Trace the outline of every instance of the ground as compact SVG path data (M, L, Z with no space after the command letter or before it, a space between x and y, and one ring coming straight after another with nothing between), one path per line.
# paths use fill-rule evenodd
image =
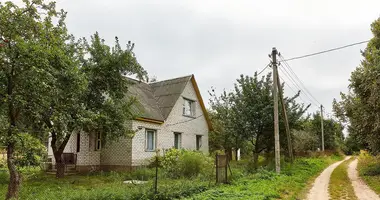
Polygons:
M169 199L178 198L201 199L281 199L296 199L298 195L305 189L309 180L320 172L337 158L324 157L326 158L300 158L296 160L292 166L288 164L283 164L282 174L278 175L272 171L263 168L255 173L248 173L243 167L246 163L242 162L236 163L232 163L231 167L232 173L230 184L215 184L214 177L199 177L191 179L175 179L161 178L162 176L158 179L158 194L153 194L154 170L150 169L143 171L137 171L133 173L101 173L78 175L70 175L61 180L54 178L54 175L48 175L37 170L23 169L23 182L20 195L20 199L52 199L78 199L82 200L91 199ZM6 169L0 175L0 196L4 196L6 191L7 178ZM122 181L129 179L136 179L142 176L149 181L144 185L123 184Z
M338 199L353 200L357 199L362 200L380 200L380 198L374 191L370 189L364 181L359 177L357 168L358 160L356 157L347 157L342 161L337 162L331 165L322 172L319 177L317 177L307 197L308 200L327 199Z

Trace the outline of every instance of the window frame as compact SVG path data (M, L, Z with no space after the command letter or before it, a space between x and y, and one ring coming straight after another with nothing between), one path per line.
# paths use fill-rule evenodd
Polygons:
M182 133L180 132L175 132L173 133L174 135L174 143L173 147L176 149L181 149L182 147ZM177 138L177 145L179 146L176 146L176 136Z
M76 152L79 153L80 151L80 133L77 133L76 142Z
M102 146L101 141L101 134L99 131L96 135L95 142L95 151L97 151L101 150Z
M196 112L195 105L196 107L196 101L188 98L183 97L184 102L183 103L182 114L183 116L195 118ZM187 104L188 103L190 103L190 109L189 107L190 114L187 113L187 108L186 110Z
M196 135L196 150L199 151L201 150L202 146L202 136L204 135Z
M157 130L153 129L145 129L145 151L148 152L152 152L156 151L157 147ZM153 138L152 136L153 142L153 147L152 149L148 149L148 142L149 144L148 137L148 132L153 132Z

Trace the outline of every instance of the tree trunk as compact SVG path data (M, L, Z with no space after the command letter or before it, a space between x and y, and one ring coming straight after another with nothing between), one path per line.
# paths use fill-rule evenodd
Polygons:
M258 153L255 151L253 151L253 156L254 168L256 171L258 167L258 163L259 153Z
M14 159L14 143L12 142L8 144L7 149L7 162L8 168L10 175L10 181L8 185L8 191L6 197L7 200L12 199L18 199L18 195L20 186L20 176L18 171L17 170Z
M62 178L64 177L65 169L65 165L64 161L62 157L62 153L64 153L59 151L57 152L53 152L55 158L56 166L56 178Z

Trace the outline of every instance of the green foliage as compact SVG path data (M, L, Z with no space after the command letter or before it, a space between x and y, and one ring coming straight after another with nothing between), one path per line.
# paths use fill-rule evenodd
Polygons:
M335 200L339 200L343 198L349 200L353 200L357 199L356 195L355 194L354 189L348 176L347 170L348 166L348 164L354 160L356 158L352 157L351 159L347 160L342 163L336 168L334 170L331 175L329 185L329 191L330 199Z
M360 65L351 74L349 87L350 91L346 94L341 93L341 101L334 100L333 104L336 115L343 121L349 124L348 129L353 141L361 148L367 148L376 153L380 153L380 138L378 134L380 130L380 120L378 116L380 109L379 101L380 97L379 89L380 89L379 79L378 75L380 71L380 44L380 19L376 19L371 26L371 30L373 34L373 38L369 42L366 48L362 53L363 58Z
M146 184L137 185L131 184L123 184L124 177L129 177L136 172L101 172L90 175L75 175L67 176L62 179L56 179L51 175L47 175L31 169L21 170L24 184L21 190L20 199L33 199L48 200L52 198L59 200L59 199L104 200L112 199L117 200L131 199L132 200L149 200L153 199L160 200L166 200L187 197L204 191L209 188L209 182L196 179L189 180L187 179L166 179L160 178L158 183L158 192L156 195L152 189L153 181L151 177ZM5 171L0 171L0 196L5 193L8 175Z
M227 150L232 147L247 147L249 142L256 163L259 154L264 151L269 152L273 151L273 142L274 138L273 131L273 102L271 74L260 77L256 72L253 77L241 75L235 84L234 91L228 93L224 92L218 97L215 92L211 93L211 98L210 102L211 108L211 119L216 128L215 133L211 133L210 138L210 146L216 148L221 147ZM308 107L297 103L295 100L299 95L299 93L292 97L285 97L284 101L288 116L289 124L292 129L296 129L300 128L300 120ZM280 116L280 130L281 146L286 150L287 146L283 116ZM279 90L283 92L283 85Z
M276 199L292 199L301 198L297 196L305 187L308 180L322 171L327 166L333 162L331 158L304 158L300 159L296 159L293 165L285 165L282 170L282 173L279 175L271 171L263 169L259 170L256 174L247 175L243 178L235 180L229 185L224 185L210 189L204 192L189 198L190 199L253 199L257 200Z
M180 150L174 149L169 149L165 154L162 160L162 167L165 172L167 176L174 178L180 178L184 177L187 178L192 178L196 177L201 174L206 176L210 176L212 172L213 166L213 159L205 155L201 152L195 151Z
M380 157L378 156L363 156L363 154L360 155L359 163L360 169L359 167L359 172L361 176L380 176Z
M28 166L39 166L41 162L46 156L47 152L46 147L42 144L40 140L28 134L22 133L18 135L19 140L17 140L16 147L16 164L21 167Z
M315 134L308 131L302 130L298 130L293 131L293 147L295 152L299 152L314 151L318 147L318 143L319 137Z

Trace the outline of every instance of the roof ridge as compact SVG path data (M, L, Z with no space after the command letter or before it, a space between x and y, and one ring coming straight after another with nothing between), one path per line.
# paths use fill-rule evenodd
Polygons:
M150 84L154 84L162 82L174 80L183 78L188 77L190 78L191 77L195 75L191 74L189 75L184 76L168 79L167 79L159 81L147 83L147 84L152 85Z

